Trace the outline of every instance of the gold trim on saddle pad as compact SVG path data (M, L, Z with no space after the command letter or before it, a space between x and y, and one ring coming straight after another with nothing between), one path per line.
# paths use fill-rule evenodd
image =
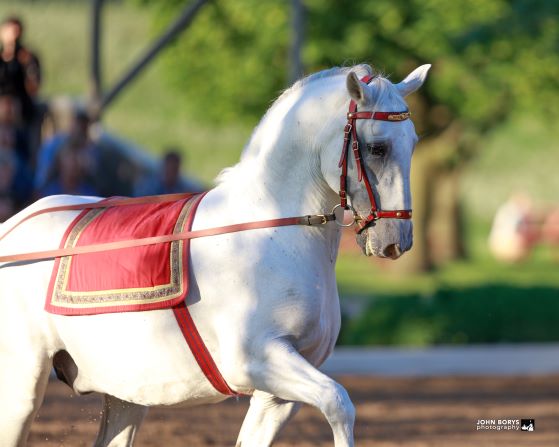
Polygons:
M93 291L76 291L68 290L68 284L73 260L72 256L63 257L55 264L56 276L51 282L52 290L47 298L47 309L53 313L72 314L78 314L101 313L109 311L132 310L143 310L167 307L173 306L173 300L184 297L188 288L186 283L187 277L185 270L186 250L190 241L178 240L170 243L169 258L169 283L140 288L129 288ZM93 209L82 214L74 224L67 235L64 247L75 247L79 242L82 235L89 225L105 213L109 207L100 209ZM173 234L188 231L191 223L190 214L194 204L199 201L194 198L190 198L185 202L173 227ZM170 302L169 306L163 305L165 301ZM70 312L63 312L65 308Z

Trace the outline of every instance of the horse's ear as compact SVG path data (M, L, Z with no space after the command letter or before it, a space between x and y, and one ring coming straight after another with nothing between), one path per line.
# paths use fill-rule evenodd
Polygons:
M354 72L350 72L347 76L346 81L346 86L350 96L357 104L363 104L368 101L368 96L367 85L359 80L357 76Z
M407 76L404 80L399 83L395 85L399 92L404 97L414 92L420 88L423 84L427 76L428 71L431 67L431 64L426 64L417 68Z

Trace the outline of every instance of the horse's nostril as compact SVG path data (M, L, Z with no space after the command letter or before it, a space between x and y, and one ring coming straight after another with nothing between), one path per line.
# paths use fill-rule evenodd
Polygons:
M392 259L396 259L400 257L403 253L399 244L391 244L385 248L383 252L384 256L388 257Z

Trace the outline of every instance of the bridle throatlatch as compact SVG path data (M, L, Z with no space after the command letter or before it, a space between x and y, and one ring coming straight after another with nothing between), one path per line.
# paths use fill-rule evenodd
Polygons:
M402 210L383 210L378 207L375 199L373 190L363 163L359 146L356 127L356 120L361 119L369 119L396 122L403 121L409 119L410 115L410 111L396 112L385 112L357 111L357 105L355 101L351 100L347 117L347 123L344 129L344 137L341 156L339 166L342 170L340 177L340 204L336 206L346 210L351 209L354 213L357 226L356 231L358 233L362 232L365 228L381 218L411 219L412 215L412 209ZM356 166L358 181L364 183L369 199L371 206L369 215L364 218L358 216L353 208L348 205L347 200L347 174L350 143L354 157ZM373 76L367 75L360 80L367 84L373 79Z

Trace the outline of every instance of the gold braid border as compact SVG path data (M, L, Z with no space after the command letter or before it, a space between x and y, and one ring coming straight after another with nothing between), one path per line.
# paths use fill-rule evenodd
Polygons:
M183 251L185 240L171 242L170 257L170 283L146 288L134 288L118 289L88 292L76 292L67 290L68 279L72 261L72 256L62 257L60 261L52 296L51 305L69 308L81 308L121 306L156 303L176 298L184 293L185 285L183 279L184 258ZM76 224L68 236L64 247L75 247L81 235L90 223L107 210L105 209L93 209L84 215ZM174 226L173 235L183 231L192 206L195 200L189 199L184 205Z

